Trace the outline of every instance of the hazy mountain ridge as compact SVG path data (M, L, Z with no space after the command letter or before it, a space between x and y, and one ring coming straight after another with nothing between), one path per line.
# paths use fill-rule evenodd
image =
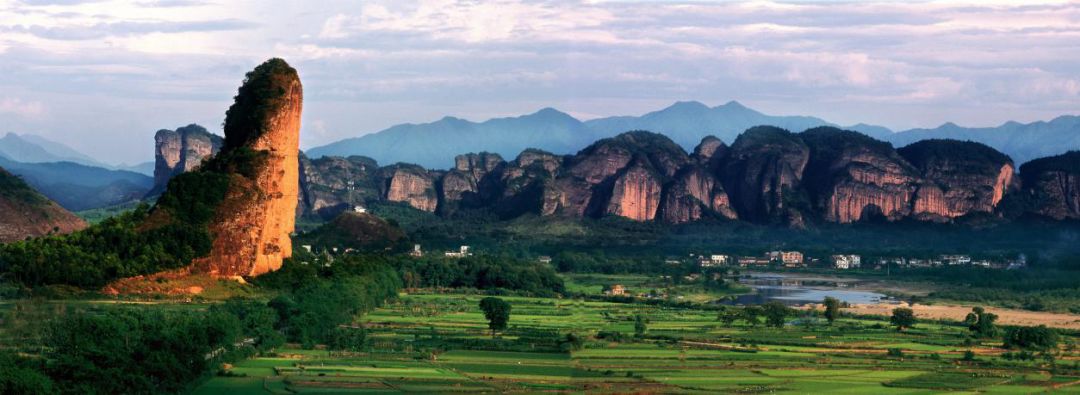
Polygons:
M714 135L725 141L734 141L745 129L764 125L799 131L819 126L841 126L816 117L767 115L734 101L713 108L696 101L686 101L639 116L618 116L582 121L550 107L525 116L493 119L479 123L451 117L430 123L398 125L375 133L339 141L307 150L308 157L360 155L370 157L382 163L414 163L430 168L441 168L450 164L457 153L483 151L511 157L528 148L537 148L557 154L571 154L598 140L631 130L648 130L667 135L686 150L690 150L705 136ZM933 129L914 129L895 133L886 127L861 123L841 128L856 131L900 147L923 139L944 138L981 142L1007 154L1020 163L1039 157L1059 154L1071 149L1080 149L1080 117L1063 116L1050 121L1025 124L1010 122L997 127L967 128L949 123Z
M70 162L22 163L0 157L0 166L21 177L38 191L68 210L75 211L104 207L141 199L152 186L153 178L136 172L109 169Z

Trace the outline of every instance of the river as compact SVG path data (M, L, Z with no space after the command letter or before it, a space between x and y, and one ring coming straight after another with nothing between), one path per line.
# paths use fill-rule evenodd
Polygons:
M895 300L881 293L859 289L860 282L846 279L840 280L816 278L811 278L770 273L749 273L739 278L738 282L753 288L754 292L750 294L738 295L721 303L732 305L741 305L762 304L776 299L788 305L800 305L810 303L821 303L825 297L833 297L843 302L854 304L864 304L893 303Z

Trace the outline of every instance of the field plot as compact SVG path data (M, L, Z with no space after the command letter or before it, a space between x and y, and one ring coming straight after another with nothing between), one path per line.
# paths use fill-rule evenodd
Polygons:
M503 297L513 307L508 329L493 336L477 305L483 295L406 295L362 318L367 329L367 348L363 353L336 354L323 350L281 350L278 356L252 359L233 367L231 376L216 376L197 389L196 394L302 393L778 393L919 394L950 392L1019 394L1040 393L1080 393L1075 351L1061 351L1055 370L1043 361L1008 361L1001 358L1000 343L972 341L963 327L937 323L924 323L900 333L881 320L844 318L831 325L792 316L784 329L752 327L741 321L727 327L719 321L715 310L549 298ZM645 333L635 333L635 320L640 315L646 323ZM968 349L979 356L973 361L961 359Z

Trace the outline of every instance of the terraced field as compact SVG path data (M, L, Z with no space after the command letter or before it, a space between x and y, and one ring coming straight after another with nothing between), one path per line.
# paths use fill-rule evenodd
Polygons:
M509 329L493 338L477 306L482 295L407 295L365 317L369 348L362 353L344 354L318 350L281 350L277 356L247 360L230 369L230 377L216 376L197 389L196 394L337 393L720 393L823 393L920 394L948 392L1017 394L1036 393L1080 393L1080 375L1076 368L1080 355L1063 347L1053 365L1045 361L1009 361L1001 358L1000 341L973 341L962 326L943 323L923 323L899 333L884 321L844 318L831 325L811 316L792 316L784 329L752 327L741 321L728 328L716 320L716 312L698 309L544 298L504 297L513 307ZM634 316L647 317L646 335L634 337ZM974 362L961 359L967 349L978 355ZM902 356L889 356L887 349L902 349ZM1075 334L1067 334L1066 342L1076 342Z

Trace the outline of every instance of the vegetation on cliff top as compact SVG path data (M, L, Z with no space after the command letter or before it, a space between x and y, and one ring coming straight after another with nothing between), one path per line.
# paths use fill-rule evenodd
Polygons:
M239 89L234 102L227 111L224 124L225 142L225 150L245 146L266 132L270 116L288 102L289 88L299 80L297 71L280 58L273 58L263 63L247 74L243 83Z

